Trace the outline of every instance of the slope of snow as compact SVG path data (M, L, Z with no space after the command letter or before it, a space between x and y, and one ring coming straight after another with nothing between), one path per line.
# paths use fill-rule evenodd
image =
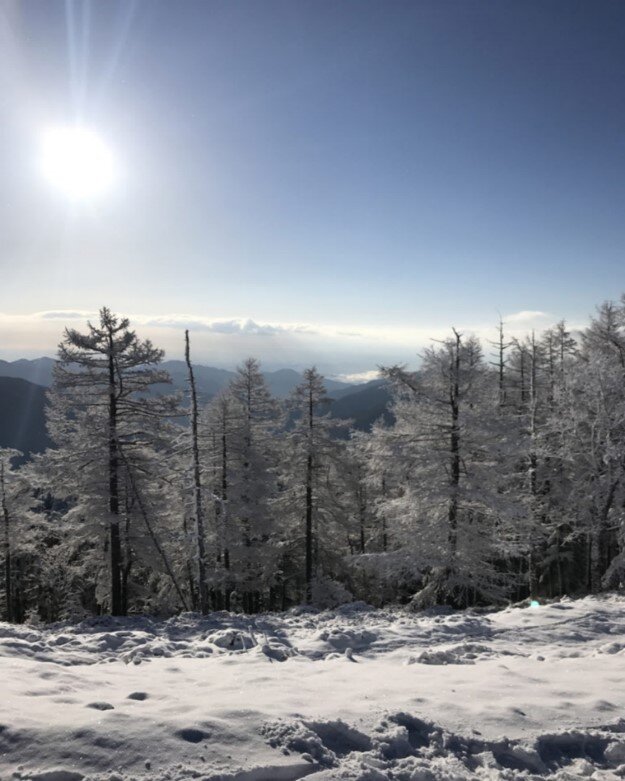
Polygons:
M148 781L272 781L350 779L354 781L460 781L464 779L613 779L625 777L625 598L614 595L557 602L537 608L516 607L497 612L411 614L400 610L373 610L360 603L320 613L303 610L252 617L219 613L203 618L189 613L163 622L146 618L94 619L77 625L59 624L43 628L0 624L0 778L45 781Z

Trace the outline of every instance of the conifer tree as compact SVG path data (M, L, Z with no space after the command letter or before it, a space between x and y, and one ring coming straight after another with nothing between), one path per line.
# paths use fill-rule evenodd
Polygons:
M235 587L232 557L233 551L237 551L240 537L235 530L235 503L231 503L231 498L235 496L236 455L240 450L240 423L244 416L240 404L227 389L214 398L207 407L202 418L202 432L203 456L206 462L207 478L211 493L212 529L212 554L215 565L212 581L216 607L230 609L230 595Z
M275 434L278 426L278 408L270 393L257 360L249 358L237 369L237 373L230 385L229 392L236 403L237 418L234 422L235 435L232 439L231 456L236 465L229 491L230 520L239 523L240 534L238 545L230 551L230 558L237 557L238 583L241 589L242 608L252 613L260 609L261 592L268 589L273 579L276 552L270 542L274 528L271 503L276 491L276 475L277 459Z
M281 478L282 492L277 504L284 525L288 525L287 535L296 547L291 552L292 559L303 564L302 590L304 601L310 602L313 595L313 582L319 571L320 558L324 548L328 549L332 546L330 522L339 505L331 497L332 490L328 484L330 478L337 482L337 459L342 446L336 438L336 433L346 426L346 422L331 418L329 412L330 399L326 390L323 376L313 367L304 371L302 382L294 389L289 400L289 406L292 416L292 424L286 438Z
M126 496L133 492L125 483L124 474L134 455L156 439L154 432L164 416L173 412L172 400L147 395L152 385L169 382L169 375L158 367L164 353L153 346L149 340L141 341L133 331L127 318L119 318L106 308L101 308L97 325L88 322L87 333L67 328L58 352L58 362L55 368L48 423L51 436L59 450L51 454L47 466L54 467L67 496L73 496L80 508L94 513L107 528L108 567L110 588L107 596L112 615L124 615L127 601L124 591L124 566L132 552L123 546L122 531Z
M199 596L199 608L203 614L207 613L209 608L207 576L207 564L205 546L205 522L204 501L202 481L202 470L200 460L199 433L199 411L195 378L190 356L189 330L185 330L185 359L188 371L190 406L189 412L193 479L193 500L195 519L196 555L197 561L197 592Z
M19 606L21 602L18 585L15 555L24 541L26 522L31 518L30 508L35 502L29 485L23 473L14 466L15 460L22 455L18 450L3 448L0 452L0 518L1 532L0 536L3 552L0 566L3 571L3 596L5 621L12 622L20 620L22 612Z
M401 494L387 503L387 508L401 524L409 524L424 577L422 589L414 601L419 605L445 603L461 606L477 601L501 599L504 594L502 580L495 567L505 541L498 539L496 532L502 517L511 511L505 498L499 495L493 469L497 462L506 463L497 432L497 417L492 413L499 397L483 362L479 343L472 337L465 339L457 331L439 348L426 349L420 371L413 374L398 366L385 369L384 374L395 384L395 401L392 408L396 419L393 435L396 456L403 466Z

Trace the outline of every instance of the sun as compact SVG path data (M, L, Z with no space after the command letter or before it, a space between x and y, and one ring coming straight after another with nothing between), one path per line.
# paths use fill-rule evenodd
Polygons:
M97 196L109 190L116 177L115 159L110 149L97 133L87 128L78 126L47 128L42 137L42 164L43 172L49 182L69 198L78 200Z

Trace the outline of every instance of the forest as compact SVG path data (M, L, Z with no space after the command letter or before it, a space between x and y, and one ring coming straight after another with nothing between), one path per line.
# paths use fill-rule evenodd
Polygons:
M359 599L375 606L401 603L418 609L440 604L458 608L588 594L621 587L625 574L625 299L602 304L585 329L571 332L564 321L538 335L509 339L502 321L498 339L483 345L473 336L451 328L450 337L423 350L416 372L397 365L379 368L391 391L390 421L378 420L368 432L352 430L349 421L331 418L323 376L312 366L286 403L271 397L257 359L245 360L228 388L204 406L197 396L189 331L185 335L187 393L162 393L169 376L160 366L165 353L134 332L129 321L104 308L84 332L66 328L60 344L47 406L47 428L54 447L25 460L13 449L0 450L1 558L0 616L10 622L47 622L98 615L202 613L217 610L252 613L283 610L302 603L324 608Z

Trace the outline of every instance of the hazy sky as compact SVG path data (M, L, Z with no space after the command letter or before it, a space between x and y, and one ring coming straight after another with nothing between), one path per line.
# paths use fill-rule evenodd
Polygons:
M582 324L601 300L618 297L625 287L625 3L581 0L430 0L245 0L63 2L59 0L2 0L0 8L0 356L52 354L62 328L104 304L133 317L139 329L177 358L182 352L181 328L190 323L199 360L228 366L253 352L272 365L316 362L327 371L364 371L382 362L410 359L430 336L439 337L451 325L481 333L502 314L514 328L541 327L560 317ZM120 169L117 183L96 199L71 203L44 181L37 156L44 128L77 121L97 131L112 149Z

